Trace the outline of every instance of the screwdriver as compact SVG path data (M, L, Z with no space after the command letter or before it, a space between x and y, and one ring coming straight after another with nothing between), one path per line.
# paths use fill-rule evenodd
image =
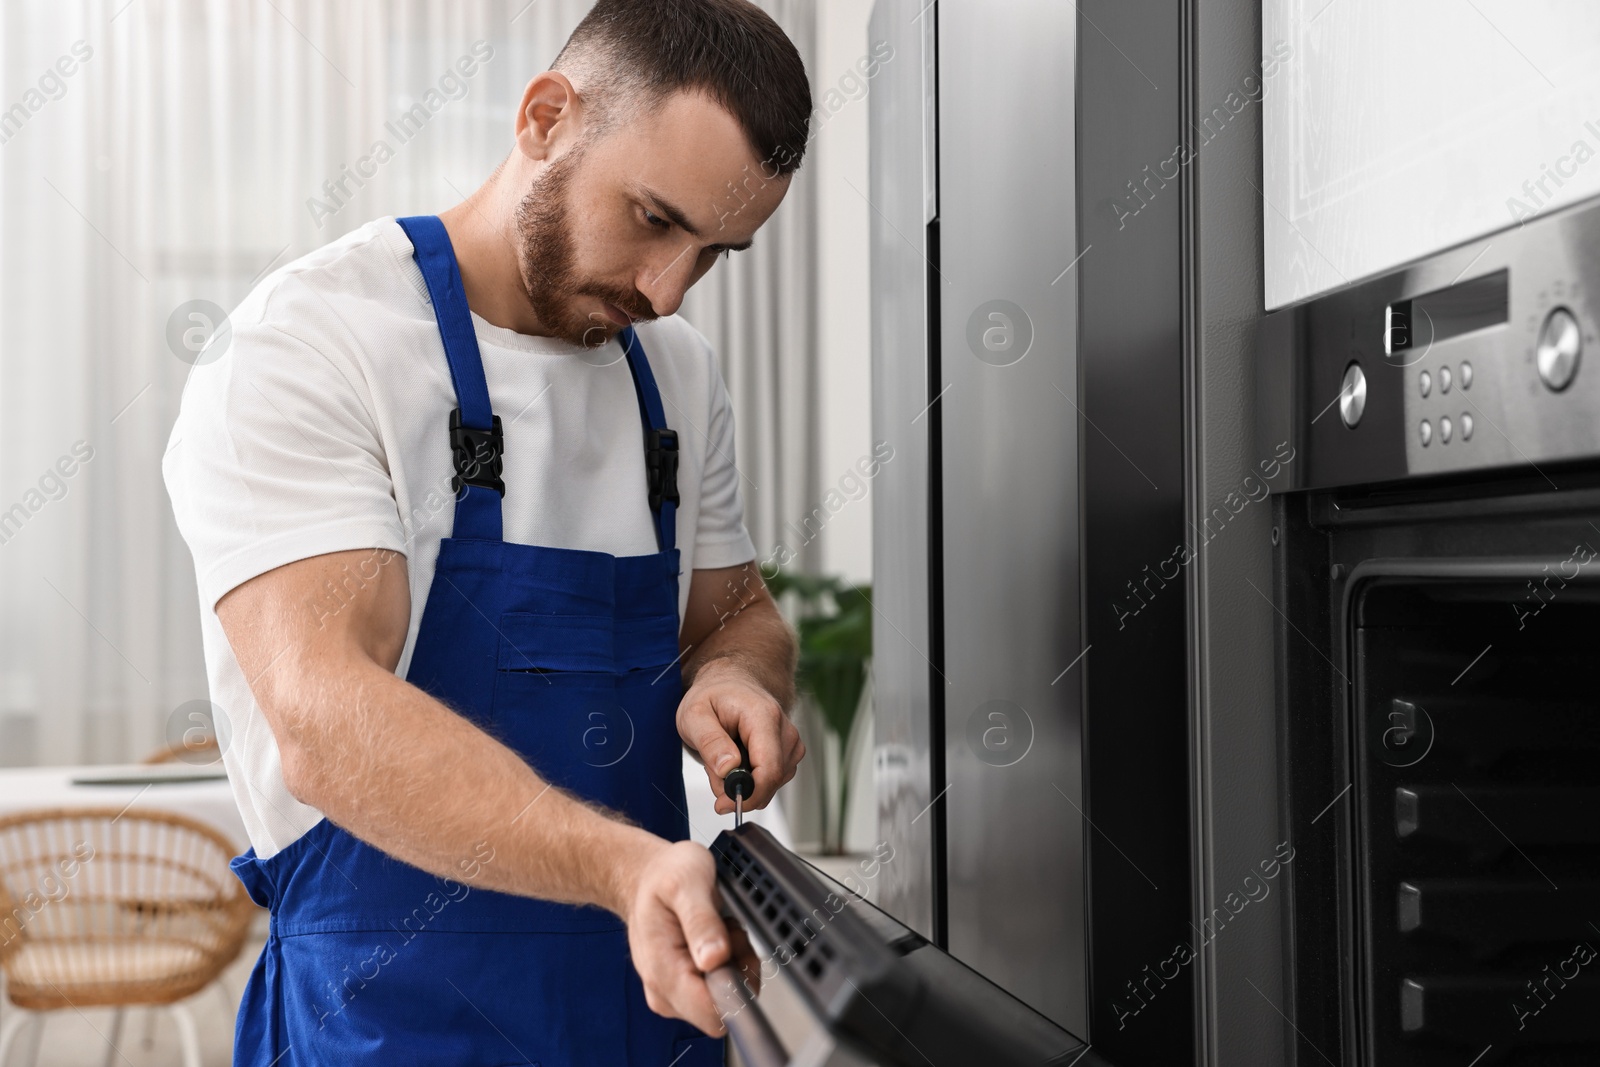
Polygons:
M724 782L724 792L735 800L735 828L742 826L742 811L744 799L753 795L754 789L754 781L746 745L736 736L734 740L740 755L740 764L725 775Z

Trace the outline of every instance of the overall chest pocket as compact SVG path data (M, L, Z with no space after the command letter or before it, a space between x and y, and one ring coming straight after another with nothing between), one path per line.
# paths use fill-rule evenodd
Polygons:
M682 693L676 615L625 617L509 612L499 617L500 638L490 732L522 756L548 782L625 814L645 828L665 836L682 837L682 746L674 720Z
M634 670L659 669L677 659L678 620L673 616L618 617L606 615L563 615L519 612L501 614L499 624L500 639L497 663L499 671L530 672L553 674L564 672L621 675Z

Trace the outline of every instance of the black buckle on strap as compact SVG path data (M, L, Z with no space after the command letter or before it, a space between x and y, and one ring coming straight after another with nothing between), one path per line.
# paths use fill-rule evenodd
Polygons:
M501 419L497 414L492 419L492 429L484 430L466 427L461 424L461 413L459 408L452 410L449 419L450 440L456 473L451 482L453 492L458 496L463 493L465 484L493 489L503 497L506 491L501 476L503 472L503 435Z
M676 431L669 429L651 429L647 432L646 461L649 495L649 507L657 511L664 500L679 504L677 477L679 460L678 439Z

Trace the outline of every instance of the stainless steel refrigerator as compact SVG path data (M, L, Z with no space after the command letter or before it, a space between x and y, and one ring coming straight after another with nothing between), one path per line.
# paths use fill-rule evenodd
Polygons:
M1568 908L1596 883L1592 712L1577 711L1600 580L1574 562L1600 523L1595 409L1581 355L1595 346L1593 225L1600 203L1600 28L1590 7L1557 2L1393 5L1360 0L876 0L870 35L894 51L871 86L874 435L896 449L874 486L875 737L885 908L1121 1064L1591 1063L1600 1035L1564 1002L1505 991L1559 936L1584 937ZM1513 585L1554 572L1563 581L1544 642L1458 631L1513 623ZM1528 856L1499 845L1467 804L1507 803L1506 824L1528 828ZM1528 715L1559 697L1547 737L1496 726L1497 708ZM1524 860L1548 855L1562 906L1504 910L1545 890ZM1415 771L1406 742L1447 737ZM1523 681L1503 693L1465 667ZM1455 655L1503 640L1476 668ZM1440 727L1428 701L1473 727ZM1516 1028L1539 1009L1543 1034Z
M1191 891L1182 577L1155 573L1182 537L1182 364L1178 324L1179 191L1173 181L1127 226L1107 202L1178 131L1178 4L1074 5L1052 1L878 0L870 35L894 50L871 88L875 436L896 448L874 487L876 752L882 833L895 855L882 869L888 909L1076 1034L1116 1032L1133 1063L1191 1046L1193 990L1186 970L1146 979L1187 935ZM1127 986L1120 998L1090 995Z

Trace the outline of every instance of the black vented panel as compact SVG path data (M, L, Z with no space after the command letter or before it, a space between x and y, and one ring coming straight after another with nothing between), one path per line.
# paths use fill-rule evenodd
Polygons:
M795 976L817 1004L832 1004L845 982L845 976L836 965L839 953L822 932L832 918L831 909L816 908L813 902L804 910L787 889L775 880L771 871L756 860L739 839L730 835L719 843L718 858L726 873L723 890L744 897L746 913L755 916L756 932L763 942L771 946L777 958L796 968Z
M875 1064L897 1067L1111 1067L1098 1052L846 888L827 879L782 847L759 825L748 823L720 834L713 844L720 890L757 943L771 949L762 962L763 982L784 974L816 1020Z
M763 828L752 823L721 833L711 847L717 861L719 887L756 940L771 950L763 961L763 980L770 980L776 970L785 973L812 1012L886 1064L900 1064L916 1054L905 1035L926 998L921 979L904 965L901 953L867 924L864 900L829 891L804 863L782 848Z
M1580 580L1528 586L1506 583L1375 584L1360 597L1354 643L1359 979L1367 1065L1600 1065L1600 632L1600 597Z

